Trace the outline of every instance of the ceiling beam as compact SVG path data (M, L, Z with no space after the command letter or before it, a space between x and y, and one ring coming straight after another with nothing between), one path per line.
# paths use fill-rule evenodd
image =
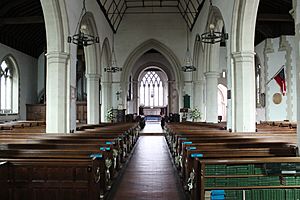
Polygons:
M291 15L287 14L258 14L257 19L258 22L294 22L294 21Z
M31 17L22 17L6 18L0 18L0 25L10 25L27 24L39 24L44 23L44 19L43 16L33 16Z
M15 1L9 1L5 3L5 4L0 7L0 15L4 16L5 15L12 9L23 4L28 4L28 0L19 0Z

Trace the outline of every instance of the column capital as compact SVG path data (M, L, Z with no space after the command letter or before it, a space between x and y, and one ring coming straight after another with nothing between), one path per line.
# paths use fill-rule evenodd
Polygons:
M205 75L206 78L219 78L220 77L220 73L215 71L208 71L210 72L206 72Z
M47 59L49 63L63 63L65 64L69 58L69 54L65 52L62 52L53 51L46 53Z
M85 75L87 79L91 79L100 80L100 74L85 74Z
M253 62L254 57L256 53L253 51L243 51L241 52L234 52L233 51L232 56L236 62Z

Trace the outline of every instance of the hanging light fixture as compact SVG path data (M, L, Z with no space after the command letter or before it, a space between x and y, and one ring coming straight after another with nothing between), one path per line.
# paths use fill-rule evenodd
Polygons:
M83 0L83 6L79 19L78 23L76 27L75 32L73 36L69 36L68 39L68 43L72 43L77 45L80 46L87 46L91 45L95 43L99 43L99 37L95 36L97 37L87 34L86 34L83 32L86 28L86 26L84 25L79 28L80 22L82 18L86 13L86 11L85 0Z
M114 50L114 35L113 33L112 44L112 50L111 57L111 61L108 67L105 67L104 70L105 72L109 72L116 73L114 72L122 71L122 68L118 67L116 62L116 58Z
M209 32L203 33L201 36L201 40L203 43L207 43L214 44L220 42L225 42L228 38L228 34L226 33L220 32L216 32L214 31L215 27L213 24L210 24L209 27Z
M196 67L192 65L192 61L191 54L189 50L189 30L187 26L187 49L185 57L184 62L185 63L183 67L182 65L182 71L187 72L191 72L196 71Z
M210 24L209 27L209 32L206 32L201 35L201 40L203 43L207 43L214 44L219 42L224 43L228 38L228 33L220 32L216 32L215 30L215 26L214 24ZM210 5L212 8L212 0L210 0Z

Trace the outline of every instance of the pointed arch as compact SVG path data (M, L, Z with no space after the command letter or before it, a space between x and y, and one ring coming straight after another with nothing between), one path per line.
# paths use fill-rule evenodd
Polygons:
M100 74L100 54L101 56L100 49L100 44L98 43L93 44L95 45L91 45L84 47L86 64L87 68L86 74ZM95 36L98 36L98 33L96 24L95 19L92 13L91 12L87 12L83 17L81 21L81 27L85 27L81 29L84 33Z
M106 73L104 70L104 68L108 66L111 59L111 52L110 43L108 38L105 38L102 45L101 56L101 65L100 69L101 73L100 73L103 80L108 81L111 79L111 73Z
M234 4L231 33L231 46L232 52L254 51L254 44L255 32L257 13L259 4L259 0L248 1L246 0L236 0Z
M204 53L204 48L199 34L197 34L195 38L194 46L193 57L194 66L197 68L196 73L193 73L193 79L194 81L201 80L203 79L204 67L203 69Z
M209 55L206 56L207 60L206 65L206 71L204 72L213 71L219 71L215 67L219 66L219 60L214 59L217 57L219 57L220 47L220 43L216 43L214 44L206 44L205 47L205 53ZM208 17L207 25L206 26L206 30L209 31L210 25L213 24L215 28L215 31L222 32L224 29L225 31L225 26L221 12L218 7L214 6L213 5L210 9Z
M173 68L169 70L174 73L175 80L178 80L178 83L181 83L183 79L182 80L182 75L180 72L181 66L179 61L175 54L165 45L157 40L153 39L149 39L141 44L134 50L132 51L126 60L123 66L123 71L121 77L121 82L127 82L127 78L131 71L133 66L138 59L145 53L150 50L153 49L159 52L168 60L172 67Z
M68 44L67 42L67 38L69 35L69 24L66 6L64 1L54 0L50 1L46 0L41 0L41 3L43 11L45 24L46 28L47 46L47 51L50 52L69 52Z
M159 41L154 39L149 39L141 44L133 50L127 58L123 66L123 70L121 76L121 83L128 83L128 78L132 72L135 64L144 54L150 50L154 50L161 54L166 60L169 64L169 66L165 66L161 65L163 70L167 73L170 79L169 82L170 86L169 87L169 109L167 110L177 113L179 112L180 101L179 100L179 96L181 96L182 87L183 75L181 71L181 65L178 59L174 53L165 45ZM122 91L128 91L128 84L120 85Z
M110 61L111 56L111 52L110 45L108 38L105 38L103 42L101 53L101 93L100 97L101 105L101 122L107 122L106 115L107 111L111 108L112 104L112 74L104 71L104 68L108 66Z

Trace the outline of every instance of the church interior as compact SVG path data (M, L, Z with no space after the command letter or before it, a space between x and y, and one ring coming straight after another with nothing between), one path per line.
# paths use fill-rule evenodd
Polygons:
M293 200L300 199L300 170L298 126L300 114L300 1L295 0L68 0L1 0L0 6L0 200L90 200L103 199L112 200L143 199L184 200Z

